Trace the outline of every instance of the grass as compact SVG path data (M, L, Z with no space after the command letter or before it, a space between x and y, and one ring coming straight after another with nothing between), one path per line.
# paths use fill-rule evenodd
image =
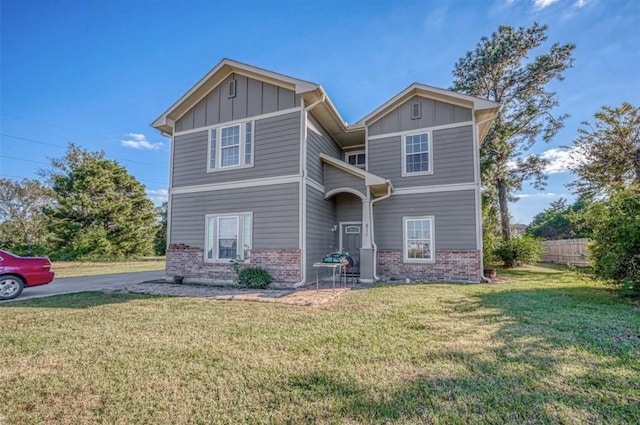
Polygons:
M620 298L607 288L560 268L536 267L503 272L510 281L487 285L431 284L384 286L354 291L331 304L313 308L259 303L93 293L74 294L9 303L0 307L0 354L4 364L0 371L0 418L4 415L6 424L57 423L250 424L343 424L592 423L640 423L640 306Z
M109 262L69 262L57 261L53 262L53 268L58 278L99 275L117 273L137 272L163 270L165 269L165 257L148 257L135 261Z

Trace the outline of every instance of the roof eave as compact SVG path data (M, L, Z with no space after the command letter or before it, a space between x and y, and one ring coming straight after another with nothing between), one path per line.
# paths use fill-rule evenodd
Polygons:
M498 108L498 103L484 99L444 89L417 83L414 83L396 95L354 124L354 126L366 126L379 119L414 95L421 95L427 97L445 101L473 109L474 111L486 109Z
M151 124L154 128L167 133L173 133L173 128L167 131L167 120L174 122L204 97L230 74L235 72L239 74L258 79L293 90L297 94L313 91L320 86L316 84L303 80L298 79L225 58L219 63L208 73L195 84L191 89L180 98Z

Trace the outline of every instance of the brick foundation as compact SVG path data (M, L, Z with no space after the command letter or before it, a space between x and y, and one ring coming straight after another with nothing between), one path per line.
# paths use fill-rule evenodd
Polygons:
M182 276L189 281L198 281L216 283L233 283L236 276L229 262L214 263L204 262L204 251L200 248L187 246L183 244L170 244L166 254L166 275L170 280L175 276ZM279 287L288 287L301 280L300 265L300 249L253 249L248 262L242 265L241 268L252 267L262 267L269 272L273 280L272 286Z
M481 277L480 262L480 251L475 250L463 251L436 251L436 263L403 263L403 251L387 250L378 250L377 255L377 275L383 280L390 280L395 279L404 280L408 278L414 281L450 281L479 282Z

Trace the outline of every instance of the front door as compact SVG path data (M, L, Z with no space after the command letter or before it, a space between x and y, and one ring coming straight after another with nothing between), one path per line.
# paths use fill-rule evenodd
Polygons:
M347 252L351 255L359 255L361 246L361 240L362 222L342 222L340 225L340 250Z

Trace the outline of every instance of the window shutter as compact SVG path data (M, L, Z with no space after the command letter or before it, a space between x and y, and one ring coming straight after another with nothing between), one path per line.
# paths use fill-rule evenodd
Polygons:
M417 103L413 103L412 106L411 110L412 112L411 119L420 119L421 117L421 106L420 102L415 102Z
M232 98L236 97L236 94L237 80L231 80L229 83L228 98Z

